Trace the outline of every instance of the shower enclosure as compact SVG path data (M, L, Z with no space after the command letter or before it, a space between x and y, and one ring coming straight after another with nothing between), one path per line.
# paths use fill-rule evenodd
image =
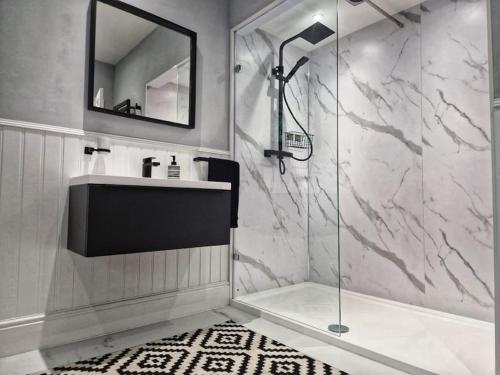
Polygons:
M490 373L490 368L482 367L493 354L493 275L490 123L487 28L484 23L488 1L410 0L287 0L274 2L270 8L235 30L234 38L234 157L241 165L239 228L233 233L232 302L278 320L356 347L393 361L392 365L417 374L424 372L464 374L463 368L475 369L471 373ZM272 73L279 65L280 45L318 22L333 32L315 44L304 38L296 38L283 49L283 77L295 71L285 88L289 108L280 106L280 77ZM468 337L471 331L478 333L476 344L459 348L450 332ZM487 349L471 358L459 354L480 346ZM309 137L313 143L311 159L301 163L310 153Z
M304 314L313 316L317 313L314 301L329 300L320 313L327 315L328 321L322 328L326 330L333 324L340 324L339 265L338 241L336 144L337 122L335 93L337 89L337 5L335 1L324 2L320 13L312 13L315 1L295 1L283 3L239 31L235 37L235 61L238 72L235 76L235 158L241 163L241 190L240 227L234 236L233 297L244 303L268 310L302 322ZM281 77L287 77L287 84L280 84L280 74L274 74L280 68L280 60L284 61ZM314 139L313 155L307 162L294 159L307 159L310 154L309 135ZM326 289L317 289L313 283L320 274ZM292 140L306 138L291 148ZM283 104L282 93L284 89L287 106ZM317 112L322 104L327 111ZM299 124L308 134L302 134ZM312 253L313 248L321 253ZM318 100L320 94L323 101Z

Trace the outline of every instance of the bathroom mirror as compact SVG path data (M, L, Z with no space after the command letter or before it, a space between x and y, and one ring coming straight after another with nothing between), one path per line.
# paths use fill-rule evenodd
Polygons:
M195 128L196 68L196 33L181 26L119 1L113 0L93 0L91 6L88 100L88 109L95 111L185 128Z

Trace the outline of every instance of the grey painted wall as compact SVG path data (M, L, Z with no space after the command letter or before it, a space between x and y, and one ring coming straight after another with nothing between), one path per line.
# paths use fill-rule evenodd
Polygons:
M114 105L114 82L115 68L113 65L99 61L95 61L94 78L94 99L100 87L104 89L104 108L112 109Z
M491 1L492 23L492 28L493 50L493 59L494 65L493 70L494 78L495 98L500 98L500 1L493 0Z
M85 67L85 42L86 18L88 2L79 0L0 0L0 117L77 128L83 127Z
M158 27L151 33L138 45L117 63L115 70L115 83L114 87L115 105L127 99L131 99L132 105L139 104L145 109L145 87L147 83L170 69L175 65L189 57L190 53L190 38L180 33L162 27Z
M261 9L273 2L275 0L230 0L229 4L230 8L229 13L230 22L230 26L233 27L237 25L246 19L254 14Z
M128 3L175 22L198 33L197 108L196 129L187 130L93 112L86 110L86 51L88 0L0 0L0 117L103 132L190 145L227 149L229 144L228 115L228 31L229 9L228 0L127 0Z

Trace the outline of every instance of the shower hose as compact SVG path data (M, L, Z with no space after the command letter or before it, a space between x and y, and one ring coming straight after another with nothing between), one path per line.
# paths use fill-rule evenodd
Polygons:
M283 95L284 101L287 107L287 108L296 124L297 124L307 138L310 146L309 155L305 158L299 158L292 156L293 159L299 161L308 161L312 157L313 153L313 143L311 138L308 132L304 128L298 120L294 114L288 102L286 95L286 86L288 82L285 82L283 88ZM286 171L286 166L282 157L279 160L279 168L281 175L284 175Z

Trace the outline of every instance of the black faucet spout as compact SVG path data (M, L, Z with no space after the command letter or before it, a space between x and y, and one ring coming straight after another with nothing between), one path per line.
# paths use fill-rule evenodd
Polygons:
M152 168L155 167L160 166L160 163L158 162L154 162L153 159L157 159L154 157L143 158L142 177L149 178L151 178L152 174Z

